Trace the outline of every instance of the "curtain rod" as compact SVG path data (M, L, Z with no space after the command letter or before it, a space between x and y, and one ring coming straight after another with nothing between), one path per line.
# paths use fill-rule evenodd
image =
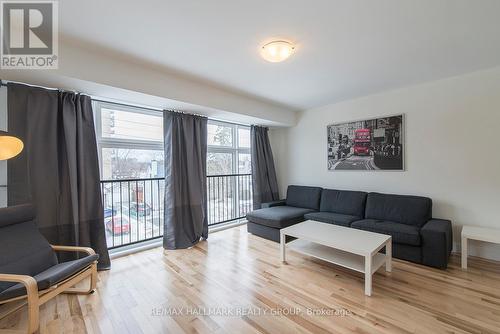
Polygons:
M92 101L112 104L119 105L127 107L139 108L154 111L163 112L168 109L152 107L130 104L119 102L115 102L113 101L94 98L89 94L79 92L75 91L66 90L55 88L51 88L38 85L21 82L15 81L5 80L8 82L22 84L34 87L38 87L47 89L56 90L75 93L82 94L90 96ZM194 115L206 117L210 120L236 125L245 126L249 127L251 124L240 123L229 121L219 119L197 114L191 113ZM7 83L4 83L4 80L0 79L0 86L7 86ZM184 113L190 113L185 111L175 110L171 110L174 111Z
M23 82L11 81L5 80L9 82L26 85L33 87L38 87L47 89L51 90L55 90L68 92L72 92L85 95L90 96L92 101L107 103L125 106L128 107L142 108L143 109L156 111L163 112L163 109L144 106L134 105L123 103L106 100L102 100L100 99L94 98L89 94L73 91L66 90L55 88L51 88L43 86L25 83ZM7 87L7 83L4 83L4 80L0 79L0 87L3 86Z
M73 90L68 90L56 88L48 87L35 84L32 84L16 81L5 80L8 82L6 83L5 84L3 79L0 79L0 87L3 86L7 87L7 83L9 82L19 84L26 85L32 87L42 88L50 90L55 90L63 92L69 92L73 93L86 95L89 96L88 94L83 93Z

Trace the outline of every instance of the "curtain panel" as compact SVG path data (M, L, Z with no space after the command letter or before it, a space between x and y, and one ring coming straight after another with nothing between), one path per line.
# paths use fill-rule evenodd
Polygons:
M111 267L105 238L103 209L101 197L98 157L93 115L90 96L17 84L8 83L8 131L23 140L25 147L20 155L8 161L8 206L31 202L37 210L37 224L41 232L52 244L84 246L92 247L100 256L98 266L99 270ZM73 254L66 252L61 254L61 261L74 259Z
M207 118L193 115L170 111L164 111L165 181L164 230L163 245L165 249L179 249L191 247L202 239L207 239L208 235L207 202L207 175L206 171L207 147Z
M262 203L279 200L279 191L272 152L268 134L268 128L252 125L251 128L251 150L252 172L253 206L254 209L260 209Z

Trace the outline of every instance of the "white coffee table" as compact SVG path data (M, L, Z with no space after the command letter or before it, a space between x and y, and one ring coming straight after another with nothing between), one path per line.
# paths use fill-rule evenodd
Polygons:
M490 242L500 244L500 230L498 229L482 227L474 226L463 226L461 233L461 246L462 268L467 270L468 245L468 239L479 240L479 241Z
M309 220L280 230L280 242L281 258L282 262L286 262L286 248L288 247L297 252L348 268L365 274L365 294L371 297L372 287L372 275L385 263L386 271L391 272L392 250L392 245L391 236L382 234L365 231ZM285 244L286 236L291 236L298 239ZM385 245L386 254L378 253Z

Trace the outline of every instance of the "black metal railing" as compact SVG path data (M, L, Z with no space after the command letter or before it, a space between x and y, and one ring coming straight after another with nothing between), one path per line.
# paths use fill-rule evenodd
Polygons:
M164 186L166 181L162 178L143 178L141 179L131 179L109 180L101 181L101 188L104 211L104 221L108 248L110 249L153 239L163 236Z
M252 183L251 174L232 174L228 175L213 175L207 176L208 218L209 226L223 223L243 218L246 216L247 212L251 211L253 203L252 196Z
M104 211L104 221L108 248L112 249L162 237L164 232L164 192L165 182L164 178L142 178L136 179L101 180L101 188ZM213 175L207 177L208 222L209 226L225 223L245 217L246 213L252 210L253 203L252 198L251 174L233 174L229 175Z

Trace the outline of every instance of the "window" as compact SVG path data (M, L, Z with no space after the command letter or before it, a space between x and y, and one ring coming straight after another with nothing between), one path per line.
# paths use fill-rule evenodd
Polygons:
M229 125L225 125L219 122L217 123L213 123L209 122L207 126L207 131L208 135L207 142L209 146L229 147L233 147L233 127Z
M100 102L94 102L97 138L98 140L101 176L102 180L134 179L164 177L163 126L162 112L117 104Z
M143 149L113 148L104 147L101 151L102 153L102 167L104 179L121 179L138 178L163 177L163 151Z
M250 130L248 127L244 127L240 126L239 128L238 126L238 146L241 148L250 148Z
M208 136L207 141L208 145L207 160L207 213L209 225L227 222L244 217L253 207L252 195L251 168L250 141L250 131L249 127L235 124L217 121L209 120L207 132Z
M250 154L248 153L239 153L238 156L238 172L241 174L250 174L251 172L251 161Z
M141 108L105 102L94 102L96 130L98 142L100 163L101 180L138 179L164 177L163 124L162 112ZM208 146L207 161L207 175L251 174L250 144L250 128L246 126L223 122L209 120L207 128L207 142Z
M97 136L101 178L101 187L104 210L104 221L108 248L113 248L158 237L163 234L164 155L163 142L163 117L162 112L118 104L99 102L95 101L93 105Z
M208 152L207 155L207 175L224 175L233 174L233 153L217 152Z
M161 113L152 113L148 111L133 110L127 111L120 109L103 106L100 110L101 116L101 134L102 138L126 139L132 140L161 142L163 139L163 121Z
M164 177L164 166L163 117L162 112L143 108L105 102L94 101L93 105L98 145L101 179L101 187L107 244L110 249L163 236L165 182ZM209 120L207 127L207 142L208 146L207 157L207 212L209 225L224 223L244 217L252 208L251 166L250 145L250 127L223 122Z
M248 126L239 125L223 122L209 120L207 130L208 134L207 175L249 174L251 171L250 146L250 130Z

